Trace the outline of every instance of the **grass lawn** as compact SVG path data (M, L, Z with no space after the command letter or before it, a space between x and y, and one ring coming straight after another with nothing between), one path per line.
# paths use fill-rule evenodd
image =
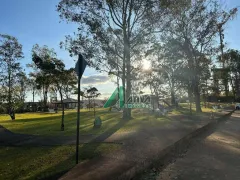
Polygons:
M0 179L55 179L63 174L75 165L75 146L70 145L68 146L40 147L0 147ZM14 132L18 133L51 136L70 136L76 134L76 110L66 111L65 116L65 131L60 131L61 119L61 112L56 114L44 113L32 113L16 114L16 121L11 121L9 115L0 115L0 125ZM80 134L101 134L105 132L117 132L136 131L142 128L160 126L166 123L172 122L168 118L164 117L157 118L152 114L142 112L136 108L132 113L133 119L123 124L119 123L121 119L122 113L120 112L108 112L108 109L97 109L97 116L100 116L103 122L102 127L98 129L93 129L93 111L81 110ZM102 154L110 152L121 148L121 145L105 143L92 143L80 145L80 161L86 161ZM187 108L183 111L173 110L170 114L184 114L188 112ZM213 110L208 108L203 109L204 113Z
M56 114L44 113L32 113L16 114L16 120L12 121L8 115L0 115L0 124L11 131L18 133L39 135L52 136L72 136L76 134L76 119L77 115L76 110L71 111L65 111L65 131L60 131L61 121L61 112ZM94 120L93 111L89 111L85 109L81 110L80 117L80 134L100 134L115 127L120 122L122 114L121 112L110 112L106 109L100 108L102 109L97 109L97 116L100 116L102 120L102 127L98 129L93 128L93 122ZM168 120L165 118L155 118L154 115L148 114L143 114L137 110L133 110L133 119L117 129L116 130L120 132L125 131L134 131L142 127L160 125Z
M75 165L75 146L70 145L68 146L40 147L0 147L0 179L51 179L49 178L55 179L63 174ZM0 115L0 125L14 132L19 133L40 135L49 136L70 136L76 134L76 110L72 111L66 111L65 118L65 132L60 131L61 119L61 111L57 114L43 113L32 113L16 114L16 121L11 121L9 115ZM81 121L80 130L81 134L101 134L104 132L117 132L136 131L143 127L159 126L170 121L166 118L155 118L153 114L144 113L137 110L133 110L133 119L123 124L119 123L122 115L122 112L110 112L106 109L97 109L97 116L100 116L103 122L101 129L93 129L93 111L88 112L88 110L81 110ZM86 161L102 154L111 152L121 148L122 145L105 143L92 143L88 144L84 144L80 146L80 161Z
M75 166L75 146L57 146L53 147L0 147L0 179L8 180L19 179L56 179L62 175L70 169ZM117 149L120 148L120 145L114 144L94 143L96 144L88 144L80 145L79 150L79 162L86 161L90 159L98 156L104 153L108 153Z
M212 106L221 105L223 107L228 107L232 106L232 105L228 103L229 104L225 103L208 103L206 104L210 106L206 107L205 108L204 103L201 103L201 108L203 113L214 112L218 112L219 110L220 109L216 109L216 110L212 108ZM189 112L189 103L180 103L179 105L184 108L184 112L187 113ZM193 114L196 114L195 110L196 112L195 102L194 104L193 102L192 107ZM181 113L178 111L176 111L176 113Z

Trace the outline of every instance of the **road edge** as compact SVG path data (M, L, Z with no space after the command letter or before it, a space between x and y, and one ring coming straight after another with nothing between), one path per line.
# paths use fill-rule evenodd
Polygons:
M146 171L152 169L156 163L158 167L161 167L161 169L165 167L173 161L178 155L183 153L187 151L188 147L190 146L191 140L207 131L226 119L226 118L231 116L231 114L236 110L233 110L228 113L218 118L214 121L210 122L207 124L199 128L188 134L176 142L162 150L155 158L150 160L146 160L138 164L127 171L123 173L115 179L120 180L127 180L138 179L138 177Z

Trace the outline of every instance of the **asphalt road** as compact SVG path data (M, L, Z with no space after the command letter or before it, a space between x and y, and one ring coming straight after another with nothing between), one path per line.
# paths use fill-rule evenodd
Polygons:
M164 169L160 172L158 172L157 180L201 180L205 179L210 180L240 180L240 111L235 111L227 121L221 122L217 127L214 132L205 138L201 139L202 138L197 139L194 143L182 157L177 159L174 163L170 164ZM151 178L143 178L146 179L153 179Z

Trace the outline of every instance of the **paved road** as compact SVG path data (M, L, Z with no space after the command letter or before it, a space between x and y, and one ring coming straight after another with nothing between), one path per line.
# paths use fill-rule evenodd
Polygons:
M182 138L199 128L204 126L213 120L209 119L210 114L204 114L198 117L194 116L191 120L188 116L181 115L177 116L168 116L171 122L158 127L150 126L152 127L146 127L136 132L123 134L121 136L117 136L113 135L108 137L105 141L123 142L123 144L119 150L108 154L103 154L102 157L89 161L85 163L81 163L76 166L66 174L59 179L64 180L82 179L87 180L101 180L103 179L108 180L118 178L126 180L127 179L131 179L135 174L135 172L139 172L146 166L156 159L162 151ZM226 112L218 113L218 116L223 116L221 115L229 113L225 111Z
M204 139L196 141L183 158L177 159L175 163L169 165L161 172L157 178L157 180L193 180L201 180L206 179L211 180L215 179L222 180L240 180L240 112L237 111L225 122L220 123L217 128L211 135Z

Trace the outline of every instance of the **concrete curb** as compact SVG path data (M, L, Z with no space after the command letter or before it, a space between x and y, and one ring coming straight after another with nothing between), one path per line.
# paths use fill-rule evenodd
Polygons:
M178 154L185 152L186 150L189 146L192 139L200 135L213 127L217 124L222 121L224 121L224 118L230 116L234 111L234 110L218 118L214 121L210 122L202 127L195 130L189 134L185 136L173 144L169 146L159 153L154 159L146 160L138 164L127 171L123 173L115 179L120 180L131 180L133 179L142 173L147 170L149 170L156 164L158 164L158 168L159 166L163 167L170 163L169 162L170 160Z

